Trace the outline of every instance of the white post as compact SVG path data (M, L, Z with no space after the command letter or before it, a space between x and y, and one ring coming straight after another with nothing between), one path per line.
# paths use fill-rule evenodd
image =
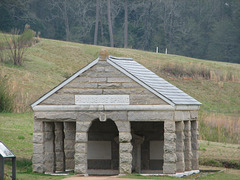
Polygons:
M166 47L165 52L165 54L168 54L167 49Z
M158 53L158 47L156 47L156 53Z

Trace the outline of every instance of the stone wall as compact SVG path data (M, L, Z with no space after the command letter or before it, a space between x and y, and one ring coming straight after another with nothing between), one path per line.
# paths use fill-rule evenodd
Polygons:
M139 104L143 105L148 104L154 105L155 104L159 105L160 104L167 104L167 103L143 87L109 64L105 61L99 61L96 65L89 69L85 72L58 91L42 102L41 105L71 105L75 104L75 95L116 95L120 95L125 94L130 95L130 104L135 105Z

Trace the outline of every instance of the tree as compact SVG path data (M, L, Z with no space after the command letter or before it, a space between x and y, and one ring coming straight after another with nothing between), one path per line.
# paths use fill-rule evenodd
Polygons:
M107 7L108 21L109 32L110 40L110 46L113 47L114 47L113 32L112 27L111 12L111 0L108 0L107 3Z
M98 33L98 29L99 15L99 11L100 5L99 0L96 0L96 19L95 26L94 41L94 45L97 45L97 39Z
M124 7L125 16L124 17L124 48L127 48L128 46L128 0L125 0Z

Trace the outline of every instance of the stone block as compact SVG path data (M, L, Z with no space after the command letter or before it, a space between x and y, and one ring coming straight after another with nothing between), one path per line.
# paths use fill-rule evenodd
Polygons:
M32 163L35 164L43 164L44 162L43 154L35 154L34 152L32 159Z
M121 83L98 83L98 89L108 89L121 88Z
M198 119L198 111L190 111L190 118L196 120Z
M175 121L176 121L190 120L191 119L190 116L190 112L188 111L175 111Z
M170 141L175 142L176 140L176 134L174 133L164 133L164 140L166 141Z
M176 152L177 160L178 161L184 161L184 152Z
M132 160L132 154L130 153L124 152L120 152L120 155L119 160L120 164L126 163L127 164L131 164Z
M75 131L76 127L76 123L74 122L64 122L64 131L67 130L71 131ZM76 114L75 115L76 117Z
M44 148L43 144L39 144L33 143L33 153L36 154L43 154L44 150Z
M76 135L76 142L80 142L79 143L83 142L87 142L88 140L88 134L85 132L77 132Z
M131 153L133 148L131 143L120 143L119 146L119 151L122 152L126 152Z
M199 157L199 155L198 150L192 150L192 158L194 159L198 159Z
M65 158L68 159L73 159L74 158L75 150L66 150L64 151L65 155Z
M191 161L185 160L185 171L191 171L192 169L192 165Z
M75 98L73 94L56 94L56 93L52 95L41 103L41 105L66 105L73 104L75 103L74 99L75 101Z
M49 163L54 164L54 154L52 151L51 153L45 152L44 155L44 161L45 163Z
M62 152L64 147L63 146L63 141L57 141L59 142L55 142L55 151L58 152Z
M178 161L180 162L176 162L176 172L184 172L185 170L185 165L184 161Z
M175 153L164 153L164 162L169 163L175 163L177 161L177 157Z
M67 150L73 150L74 149L75 141L71 140L64 140L64 149Z
M69 88L64 88L62 89L63 93L68 94L75 94L73 95L77 94L86 95L92 94L90 95L101 95L103 91L101 90L103 89L85 89Z
M166 121L174 119L173 118L173 113L170 111L129 111L128 114L128 120L131 121L163 121L167 120ZM175 128L175 125L174 126ZM175 129L174 130L175 132Z
M44 165L44 172L50 173L54 173L54 165L55 164L46 162Z
M35 120L34 121L34 126L33 124L34 127L33 132L39 133L37 132L43 132L44 130L43 122L39 120ZM35 119L35 117L33 118Z
M176 163L164 163L163 166L163 173L166 174L175 174L176 172Z
M53 136L53 132L45 132L44 135L44 141L48 141L53 140L54 134Z
M88 132L89 128L91 125L92 121L77 121L76 124L76 131L79 132Z
M134 83L135 83L132 79L125 77L126 78L122 77L109 77L108 79L107 77L107 82L112 83L129 82Z
M85 143L76 143L75 146L75 153L87 153L87 144Z
M94 113L88 112L90 113L79 113L77 116L78 121L76 122L85 121L91 121L98 118L98 114L96 112ZM78 132L78 129L77 130Z
M86 164L87 162L87 154L83 153L77 153L74 155L75 163L78 164Z
M115 123L117 127L119 132L129 132L130 130L130 123L127 121L115 121Z
M117 69L112 66L105 66L105 70L106 72L111 71L119 71Z
M76 120L76 114L78 113L74 112L35 112L35 114L38 119L51 120L57 120L55 119L62 120ZM51 130L47 130L45 127L45 131L53 131Z
M122 87L125 88L138 88L143 87L137 83L133 82L125 82L127 83L122 83Z
M75 164L74 171L75 173L82 174L87 174L87 165L85 164Z
M120 164L120 169L119 167L120 171L120 174L131 174L132 170L131 172L132 168L132 164L131 163L127 164L123 163L125 164Z
M176 122L175 126L176 130L176 132L182 132L184 129L184 125L183 121L179 121L181 122Z
M198 159L192 159L192 170L198 170L199 168L199 166Z
M66 159L65 162L65 166L66 170L73 170L74 168L74 163L75 165L74 159Z
M166 143L166 140L164 143L164 153L175 153L176 151L176 143Z
M64 171L64 163L62 162L56 162L56 171Z
M33 143L36 143L43 144L43 133L33 133Z
M53 142L51 141L45 141L44 144L44 151L47 152L53 152Z
M184 142L182 141L178 141L177 139L176 144L176 150L177 152L181 152L184 151L185 147L184 149Z
M192 142L192 144L191 145L193 150L197 150L199 145L198 146L198 142Z
M114 112L106 113L107 117L108 118L113 120L114 121L127 121L127 112L121 111L117 111L119 112Z
M184 131L191 131L191 122L189 121L184 121Z
M73 131L65 131L65 132L64 136L66 140L75 140L75 130L71 130Z
M173 121L164 121L164 133L175 133L175 122Z
M63 162L64 156L64 152L56 152L55 154L56 160L55 158L56 162Z
M44 173L44 169L43 164L33 164L32 167L33 168L33 172L40 173Z
M132 138L132 137L131 133L127 132L119 132L119 142L122 143L130 142Z
M52 133L54 129L53 130L54 126L54 123L49 122L51 123L47 122L45 122L44 125L44 132L48 132ZM46 114L48 113L43 112Z

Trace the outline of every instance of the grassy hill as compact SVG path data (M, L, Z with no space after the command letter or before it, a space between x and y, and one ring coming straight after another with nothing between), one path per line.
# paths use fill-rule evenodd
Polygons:
M14 66L9 63L0 63L0 88L2 84L4 78L8 84L8 93L13 98L14 112L18 112L18 114L10 113L0 113L0 139L18 156L18 175L23 179L53 179L53 177L41 176L37 176L31 173L32 139L33 123L33 115L31 111L30 104L78 70L97 58L101 49L106 49L110 55L119 56L131 57L157 74L203 103L200 110L199 123L200 121L200 133L201 139L208 140L201 142L200 155L200 162L203 164L218 165L220 166L227 161L230 165L235 163L238 167L240 161L239 152L240 148L239 145L220 144L209 143L208 141L215 141L234 143L240 143L240 137L239 133L240 123L240 64L234 64L203 60L168 54L168 55L163 54L130 49L112 48L60 41L46 39L42 39L39 43L27 49L24 59L24 65L19 67ZM231 175L231 178L220 174L215 177L216 180L221 176L225 179L238 179L239 171L237 175ZM10 164L7 168L10 173L11 169ZM0 40L4 37L0 33ZM56 177L56 179L61 179L61 177Z
M157 74L168 81L203 103L200 110L200 120L205 123L199 124L202 128L202 138L218 141L223 141L239 143L240 141L239 137L237 136L240 126L240 65L213 61L209 61L174 55L149 52L131 49L113 48L90 45L61 41L46 39L42 39L39 43L27 49L24 58L24 65L19 67L14 66L8 63L0 63L0 78L6 77L9 87L9 93L13 98L14 112L27 112L31 111L30 104L75 72L86 65L93 60L97 58L101 49L106 49L110 55L117 56L131 57ZM0 40L4 38L0 33ZM215 128L208 128L210 126Z

